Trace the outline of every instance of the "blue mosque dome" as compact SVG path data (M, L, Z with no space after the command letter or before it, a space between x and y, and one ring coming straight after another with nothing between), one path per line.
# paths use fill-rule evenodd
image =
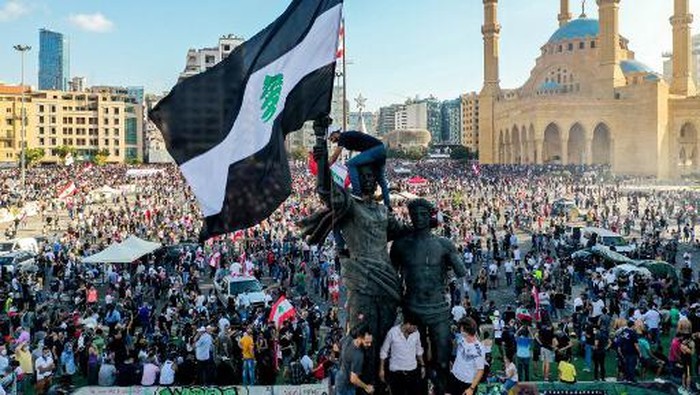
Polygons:
M580 18L579 19L575 19L561 27L553 34L549 40L549 43L554 43L569 40L587 38L593 38L599 36L600 27L598 19Z
M620 66L624 74L633 73L655 73L655 71L648 66L641 62L636 60L624 60L620 62Z

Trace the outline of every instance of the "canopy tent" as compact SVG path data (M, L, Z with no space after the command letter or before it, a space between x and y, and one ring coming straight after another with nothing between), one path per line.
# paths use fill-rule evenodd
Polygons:
M586 258L590 256L596 256L602 259L607 262L617 264L632 264L635 262L633 260L619 253L612 251L607 248L596 245L592 247L577 251L570 256L573 258Z
M636 266L632 264L622 264L616 266L612 269L614 273L618 276L622 275L626 275L630 273L636 273L644 277L651 278L652 274L648 269L641 267Z
M145 255L152 253L162 247L160 243L156 243L143 240L135 236L130 236L122 242L113 244L104 250L96 254L90 256L83 259L83 263L131 263Z
M117 189L111 187L107 185L105 185L101 187L90 192L92 193L111 194L121 194L121 191Z
M415 176L410 179L409 179L408 183L412 185L422 185L427 184L428 180L422 177L418 176Z

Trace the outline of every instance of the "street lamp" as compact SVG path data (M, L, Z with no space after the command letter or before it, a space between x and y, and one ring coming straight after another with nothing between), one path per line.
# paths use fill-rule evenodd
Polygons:
M21 156L20 160L21 172L21 190L22 200L24 201L26 190L26 123L25 98L24 75L25 53L31 50L31 46L23 45L15 45L13 48L20 53L21 57L21 100L22 101L21 108Z

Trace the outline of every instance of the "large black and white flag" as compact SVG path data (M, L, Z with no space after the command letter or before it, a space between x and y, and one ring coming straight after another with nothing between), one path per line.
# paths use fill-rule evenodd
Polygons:
M302 128L303 122L329 114L330 108L343 0L293 0L291 5L275 22L234 50L227 58L210 70L182 81L148 114L162 133L168 149L194 192L205 217L205 225L201 235L203 239L255 225L269 216L291 194L291 178L284 144L285 134Z

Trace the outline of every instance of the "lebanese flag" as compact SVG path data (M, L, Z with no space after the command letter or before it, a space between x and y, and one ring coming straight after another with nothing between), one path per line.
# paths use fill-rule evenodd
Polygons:
M64 199L76 193L77 193L77 188L74 182L70 181L72 182L69 183L58 191L58 198L60 199Z
M278 300L273 306L270 313L269 320L270 321L275 323L276 328L280 328L283 323L287 320L295 316L296 312L294 308L290 302L282 295Z
M317 176L318 174L318 165L316 161L313 156L313 152L309 152L308 160L308 164L309 170L312 175Z
M345 34L344 19L342 19L339 32L338 42L338 46L336 54L336 58L338 59L342 59L345 55L344 38Z

